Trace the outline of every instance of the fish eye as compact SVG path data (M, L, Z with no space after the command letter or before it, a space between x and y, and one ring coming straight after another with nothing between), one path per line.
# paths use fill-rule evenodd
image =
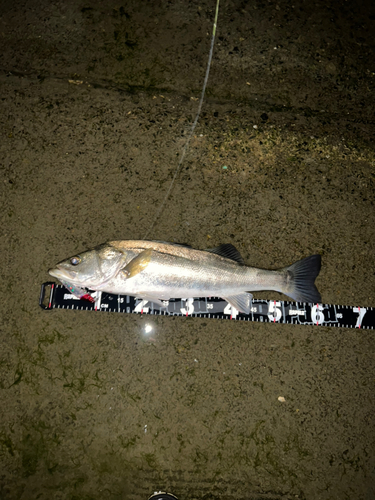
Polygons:
M70 263L74 266L78 265L81 261L81 258L79 256L75 256L70 259Z

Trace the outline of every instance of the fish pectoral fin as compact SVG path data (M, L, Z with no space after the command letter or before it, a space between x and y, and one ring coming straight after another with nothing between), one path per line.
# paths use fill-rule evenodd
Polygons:
M253 296L251 293L247 292L242 292L242 293L232 296L223 297L223 299L227 301L230 305L239 311L243 313L248 314L250 313L251 305L252 300Z
M158 305L160 307L166 307L164 303L160 299L155 296L145 294L141 292L137 294L137 298L141 298L142 300L147 301L154 304Z
M151 259L153 250L151 248L141 252L138 256L133 259L120 271L124 276L124 277L128 279L133 277L143 271L148 265Z

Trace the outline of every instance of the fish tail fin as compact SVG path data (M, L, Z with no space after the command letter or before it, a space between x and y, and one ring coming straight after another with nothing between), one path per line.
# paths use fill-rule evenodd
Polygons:
M321 296L314 282L320 271L321 265L321 256L317 254L298 261L283 270L286 274L286 278L285 287L282 292L299 302L317 303L321 302Z

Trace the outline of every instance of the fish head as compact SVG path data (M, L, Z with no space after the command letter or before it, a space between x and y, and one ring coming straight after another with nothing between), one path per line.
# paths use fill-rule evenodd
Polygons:
M55 268L49 270L49 274L63 282L93 289L99 287L115 276L123 265L126 259L126 252L118 250L107 244L105 244L90 250L75 255L57 264Z

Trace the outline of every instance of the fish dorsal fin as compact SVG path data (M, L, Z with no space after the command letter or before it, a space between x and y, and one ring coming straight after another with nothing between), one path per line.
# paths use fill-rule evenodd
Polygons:
M155 243L158 243L171 245L175 246L188 248L192 248L191 245L184 243L179 243L171 242L160 240L145 240L147 241L151 241Z
M242 265L246 265L241 255L237 249L231 244L223 244L218 247L211 249L205 250L207 251L221 256L232 260Z

